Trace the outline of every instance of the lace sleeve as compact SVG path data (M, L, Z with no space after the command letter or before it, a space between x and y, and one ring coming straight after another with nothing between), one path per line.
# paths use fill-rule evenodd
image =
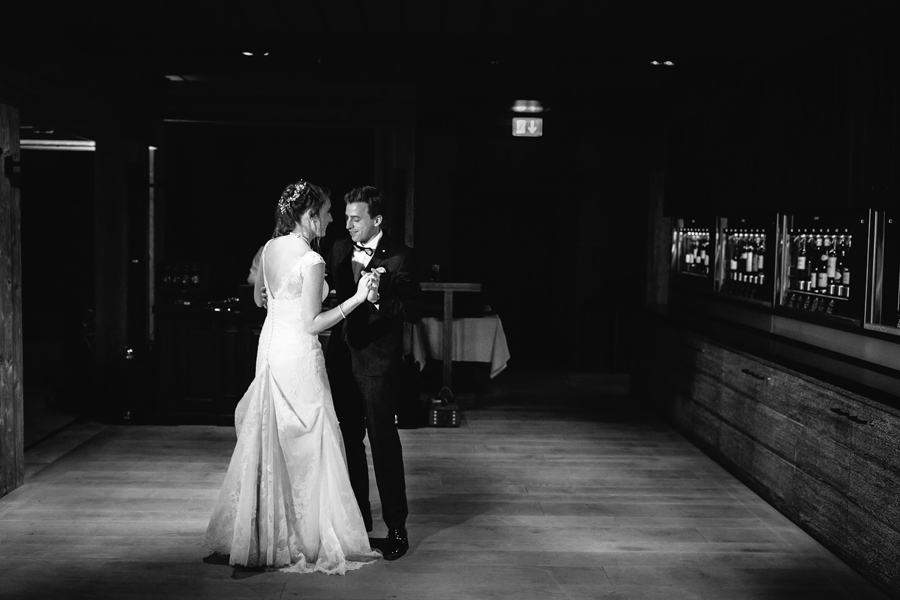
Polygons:
M322 256L316 252L311 250L307 253L301 258L303 272L305 273L311 266L319 264L324 264L324 260Z
M325 262L321 255L314 251L310 251L302 257L301 262L302 263L301 272L304 278L312 266L319 264L324 264ZM328 294L328 287L327 282L323 280L323 287L321 299L324 302Z

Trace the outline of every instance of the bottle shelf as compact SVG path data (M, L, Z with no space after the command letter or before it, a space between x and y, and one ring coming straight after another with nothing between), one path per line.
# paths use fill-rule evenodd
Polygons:
M790 309L816 314L831 315L851 318L849 298L809 291L789 290L785 295L783 306Z
M708 272L698 272L683 270L679 271L680 276L681 275L703 279L708 278L709 274Z

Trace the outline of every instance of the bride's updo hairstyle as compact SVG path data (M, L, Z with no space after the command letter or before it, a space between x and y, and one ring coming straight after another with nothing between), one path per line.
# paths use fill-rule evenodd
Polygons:
M282 194L275 211L276 222L273 237L277 237L291 233L295 228L297 223L301 222L302 216L311 210L313 215L317 217L326 200L331 195L329 190L310 183L303 180L287 185Z

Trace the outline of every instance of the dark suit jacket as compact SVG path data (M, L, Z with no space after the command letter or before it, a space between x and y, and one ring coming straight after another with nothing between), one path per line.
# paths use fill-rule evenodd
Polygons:
M395 373L400 367L403 348L403 322L416 323L421 317L421 290L418 273L413 261L411 249L399 242L394 241L384 232L366 270L382 267L386 270L381 276L379 288L380 299L377 307L367 301L349 314L347 319L333 328L328 349L329 359L345 349L336 347L346 345L350 353L352 366L355 373L366 375L385 375ZM355 294L357 286L353 279L352 267L353 241L348 238L341 238L334 243L326 263L329 284L335 291L339 303Z

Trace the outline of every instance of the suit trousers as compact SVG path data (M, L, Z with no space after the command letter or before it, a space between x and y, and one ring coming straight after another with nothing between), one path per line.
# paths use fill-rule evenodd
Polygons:
M396 375L372 376L350 373L348 352L346 361L340 361L347 369L334 369L332 362L328 370L335 407L345 445L350 481L368 531L372 530L373 522L369 496L369 476L365 445L365 438L367 434L371 451L376 482L381 503L383 520L389 528L405 528L408 511L401 442L395 420L399 379Z

